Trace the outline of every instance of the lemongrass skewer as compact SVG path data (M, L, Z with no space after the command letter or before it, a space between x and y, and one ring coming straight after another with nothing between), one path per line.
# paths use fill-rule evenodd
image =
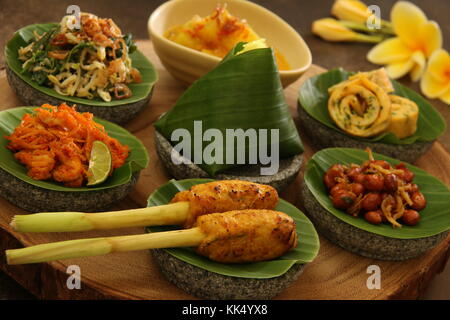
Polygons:
M109 253L160 248L181 247L190 247L197 246L207 236L197 227L195 228L138 235L109 237L72 240L36 245L25 248L8 250L5 251L7 262L10 265L36 263L75 258L104 255Z
M66 232L96 230L121 228L130 227L139 227L165 225L179 225L185 222L189 214L189 202L177 202L175 203L152 207L119 211L93 213L71 212L49 212L14 216L10 224L15 231L20 232Z

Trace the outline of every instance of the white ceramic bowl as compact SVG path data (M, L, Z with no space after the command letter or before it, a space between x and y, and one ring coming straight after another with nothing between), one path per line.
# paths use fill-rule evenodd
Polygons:
M228 9L231 14L242 19L246 19L250 25L260 37L265 38L270 45L278 49L284 56L291 67L291 70L280 71L280 77L284 88L295 81L311 66L312 58L311 53L307 45L300 35L285 21L270 11L254 3L244 0L171 0L158 7L151 15L148 21L148 31L156 52L165 68L177 79L189 84L214 68L221 60L220 58L183 46L165 38L163 35L166 30L176 25L184 24L197 14L203 17L210 15L218 3L226 3Z

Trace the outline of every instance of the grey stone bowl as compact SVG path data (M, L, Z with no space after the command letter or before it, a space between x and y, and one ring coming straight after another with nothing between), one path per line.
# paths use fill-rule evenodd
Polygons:
M347 223L339 219L322 207L305 184L303 184L301 193L306 215L311 219L318 232L332 242L351 252L373 259L399 261L417 257L425 253L446 238L450 231L443 232L433 236L423 238L411 239L399 239L387 237L362 230Z
M134 172L130 180L126 183L109 189L78 192L67 192L51 190L32 185L19 179L6 171L0 168L0 195L13 204L22 209L32 212L51 212L70 211L93 212L106 211L115 203L124 198L132 189L138 179L140 172Z
M143 99L136 102L117 106L93 106L88 104L89 100L86 99L87 104L82 104L76 103L77 111L82 112L90 112L96 117L119 124L123 124L135 118L142 109L148 105L153 91L153 87L148 96ZM18 97L25 105L34 106L40 106L46 103L53 105L59 105L65 101L45 94L37 90L24 81L13 71L6 65L6 72L8 81L12 89ZM74 104L69 102L70 105Z
M413 163L421 156L427 152L432 145L434 141L426 142L416 142L412 144L404 145L384 144L386 143L363 141L332 129L324 125L309 115L299 103L298 105L299 123L304 132L309 138L312 144L311 147L317 150L332 147L340 147L364 149L369 146L372 151L378 153L401 160L406 162Z
M294 264L287 272L280 276L266 279L260 279L240 278L222 275L199 268L178 259L174 257L163 249L153 249L151 252L162 273L168 281L189 294L203 299L220 300L224 299L255 300L264 300L271 299L295 282L304 270L305 264Z
M270 185L280 192L295 180L301 167L303 160L303 155L301 154L290 158L284 159L280 159L279 170L275 175L267 176L260 176L260 165L245 165L230 169L225 173L221 173L216 175L215 179L222 180L238 179L263 184ZM168 172L176 179L203 178L212 178L209 174L195 164L185 164L184 162L178 165L172 162L171 154L173 150L179 159L183 158L179 153L175 151L169 141L161 134L155 130L155 140L157 152Z

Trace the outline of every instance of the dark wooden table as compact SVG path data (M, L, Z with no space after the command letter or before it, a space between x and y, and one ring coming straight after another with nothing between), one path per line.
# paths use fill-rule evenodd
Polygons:
M16 30L23 26L35 23L55 21L59 21L66 11L67 6L73 4L79 5L83 11L94 13L102 17L110 17L124 30L131 33L137 38L147 38L147 20L152 11L165 1L157 0L136 0L132 1L110 0L79 0L75 1L67 0L41 0L37 1L27 0L0 0L0 48L4 47L6 42ZM310 28L312 21L329 15L333 0L255 0L253 1L264 6L280 16L301 33L312 51L314 63L327 68L333 68L339 66L349 70L369 70L377 67L366 61L366 55L371 45L361 44L342 44L330 43L323 41L312 34ZM450 13L450 5L448 0L412 0L422 8L429 18L439 23L444 37L444 48L450 50L450 25L447 20ZM448 266L445 271L435 279L425 297L434 298L450 299L450 271ZM25 299L33 297L5 275L0 273L0 299ZM380 6L383 18L389 20L390 9L395 1L391 0L364 0L368 4L375 4ZM439 101L431 101L442 114L450 128L450 107ZM439 140L450 151L450 129ZM400 81L413 89L418 90L418 85L405 78ZM0 53L0 70L4 67L3 48Z

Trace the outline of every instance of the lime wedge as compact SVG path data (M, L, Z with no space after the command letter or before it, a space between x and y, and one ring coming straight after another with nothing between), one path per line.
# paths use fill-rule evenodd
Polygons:
M89 160L88 177L88 181L87 186L92 186L100 184L104 182L108 177L111 171L112 167L112 160L111 153L107 145L101 141L97 140L93 142L90 158Z

